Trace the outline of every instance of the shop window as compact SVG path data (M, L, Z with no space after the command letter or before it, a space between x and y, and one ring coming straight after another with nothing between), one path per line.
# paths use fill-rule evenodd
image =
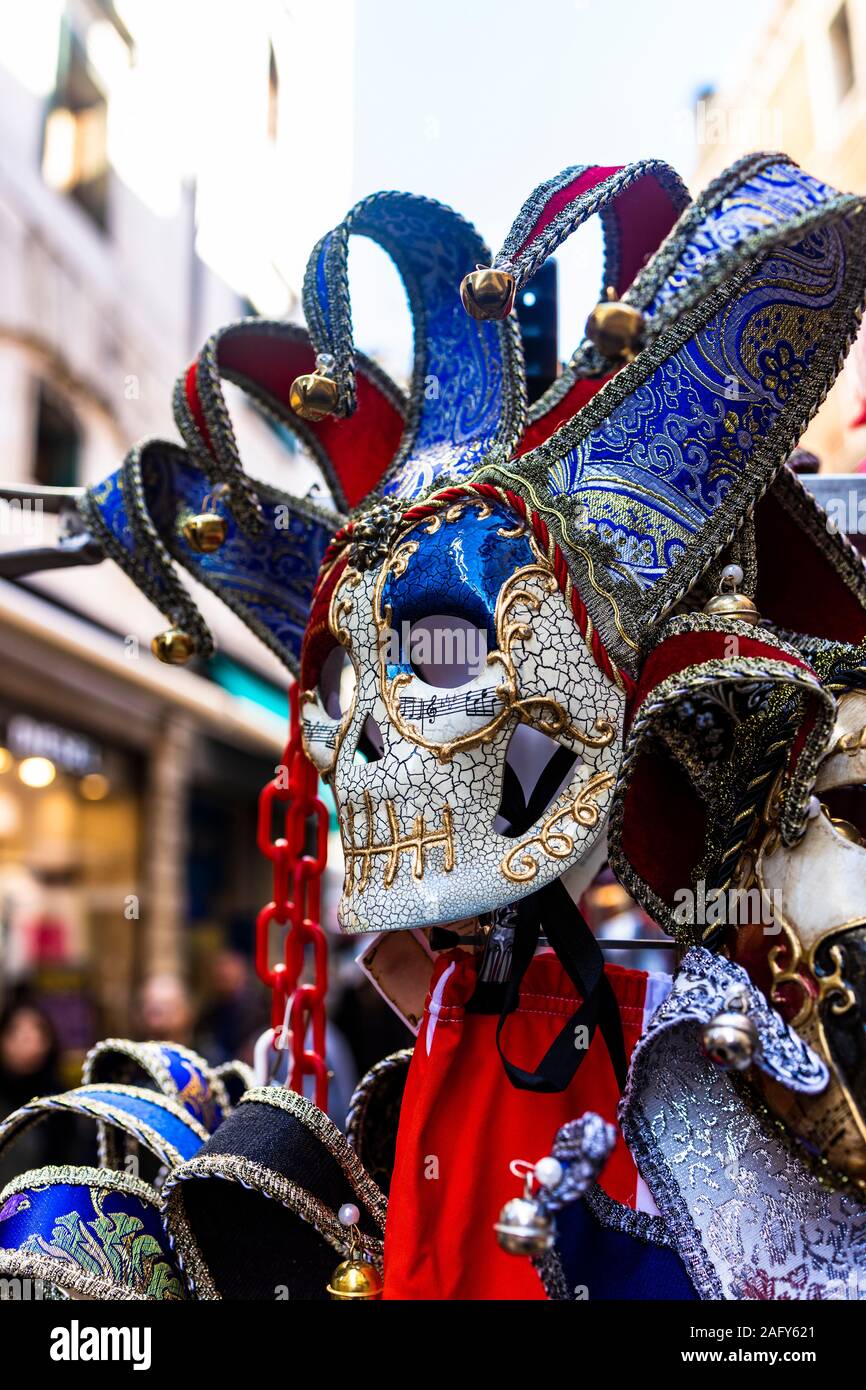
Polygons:
M837 99L841 101L854 86L855 78L853 52L847 3L843 3L831 23L829 33Z
M50 186L74 200L101 229L107 226L108 180L107 131L107 99L91 73L81 41L64 25L57 83L45 122L42 157L43 177Z
M76 485L79 475L79 463L81 448L81 432L74 414L64 400L45 383L40 383L37 402L34 472L36 482L49 486L69 487Z

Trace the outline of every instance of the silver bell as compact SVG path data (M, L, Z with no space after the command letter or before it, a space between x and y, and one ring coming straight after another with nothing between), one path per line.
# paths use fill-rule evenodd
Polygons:
M509 1200L503 1207L498 1221L494 1226L499 1245L509 1253L528 1256L543 1254L552 1247L554 1238L551 1220L534 1198L524 1196Z
M741 1072L747 1070L753 1061L758 1047L758 1034L755 1024L745 1012L720 1012L702 1028L702 1040L704 1052L711 1061L723 1070Z

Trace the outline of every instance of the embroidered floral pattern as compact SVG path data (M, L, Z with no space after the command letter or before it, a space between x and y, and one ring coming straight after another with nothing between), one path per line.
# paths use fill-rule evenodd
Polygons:
M105 1211L105 1205L109 1192L92 1189L91 1196L95 1217L90 1222L74 1210L56 1217L49 1242L41 1235L30 1235L21 1247L21 1253L46 1256L61 1266L71 1266L86 1276L100 1277L119 1285L133 1286L150 1299L182 1299L182 1286L157 1239L145 1230L143 1220L124 1211Z

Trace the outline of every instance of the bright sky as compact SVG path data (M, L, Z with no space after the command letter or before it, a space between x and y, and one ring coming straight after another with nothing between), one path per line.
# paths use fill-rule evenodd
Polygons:
M572 163L624 163L647 155L666 159L688 180L695 161L692 108L699 90L735 81L738 63L751 56L777 1L771 0L594 0L356 0L354 191L356 198L381 188L401 188L438 197L469 217L496 251L523 200L536 184ZM362 244L354 259L353 300L360 344L379 351L392 364L408 360L408 320L399 295L376 249ZM595 228L586 228L560 252L562 353L569 356L578 339L567 324L582 324L596 297L601 274L600 245Z
M159 216L177 216L182 178L197 180L198 251L217 272L268 312L282 313L286 282L297 291L312 244L359 198L379 189L404 189L437 197L469 217L496 251L521 203L536 184L572 163L624 163L647 155L666 159L688 179L695 161L693 104L700 90L733 82L739 62L750 61L777 0L502 0L243 0L116 0L137 39L134 66L108 24L93 26L88 54L111 92L110 156L120 178ZM351 256L353 307L359 344L405 377L411 357L408 313L396 276L376 248L361 240ZM36 0L22 7L0 0L0 56L33 93L46 95L54 78L61 0ZM597 226L588 226L560 252L561 356L569 357L599 290L601 253ZM262 138L266 118L268 33L279 52L281 139L273 150Z

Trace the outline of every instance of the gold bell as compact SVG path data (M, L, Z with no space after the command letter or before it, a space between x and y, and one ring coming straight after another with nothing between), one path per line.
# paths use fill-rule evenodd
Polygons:
M151 642L151 651L158 660L166 664L179 665L185 664L195 654L195 645L192 637L181 629L172 627L154 637Z
M616 299L615 290L611 287L607 291L608 298L596 306L587 319L585 331L587 336L602 355L613 360L621 360L627 363L633 361L641 347L645 325L644 315L636 307Z
M736 1001L728 1000L728 1010L718 1014L703 1027L701 1036L704 1050L708 1058L724 1071L746 1071L752 1063L758 1049L759 1039L755 1024L746 1011L748 1003L742 996L742 1007L737 1008Z
M508 270L480 267L465 276L460 287L460 296L465 310L473 319L485 321L506 319L513 306L516 289L515 277Z
M509 1200L504 1206L494 1228L500 1247L508 1253L530 1256L543 1254L552 1247L554 1237L551 1220L536 1200L528 1195Z
M339 390L336 382L319 364L313 373L298 376L293 382L290 389L290 405L293 411L303 419L312 422L316 422L335 412L339 398Z
M754 625L759 621L760 615L753 601L746 595L738 592L740 585L743 581L743 571L739 565L729 564L723 569L718 592L704 606L704 613L709 616L725 619L736 619Z
M205 510L187 519L183 526L183 534L190 546L198 553L209 554L216 552L224 543L227 533L227 520L214 510Z
M340 1263L335 1270L327 1287L327 1292L333 1301L373 1300L382 1298L383 1284L381 1276L375 1265L353 1253L350 1257Z
M332 1300L339 1301L362 1300L373 1300L382 1298L383 1283L381 1275L375 1265L365 1257L359 1248L358 1227L360 1212L358 1206L352 1202L342 1204L337 1215L341 1225L347 1229L349 1246L348 1256L336 1268L327 1287L327 1291Z

